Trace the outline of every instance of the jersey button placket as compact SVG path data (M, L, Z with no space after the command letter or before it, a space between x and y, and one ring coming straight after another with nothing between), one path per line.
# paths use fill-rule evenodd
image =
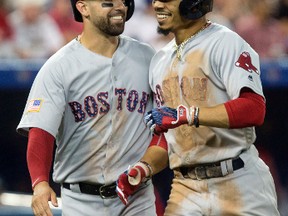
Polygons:
M115 65L116 65L114 61L116 60L113 57L112 59L111 76L111 83L113 91L113 96L115 93L115 86L117 86L116 84L117 80L118 80L116 75L114 74L116 73L115 69ZM109 151L109 153L112 153L114 148L115 142L114 143L112 139L113 139L112 134L111 133L110 139L107 143ZM112 113L116 111L115 107L112 106L111 113L111 121L110 121L112 129L114 126L114 121L117 119L113 119L113 117L115 113ZM116 98L112 97L111 100L112 98L111 104L113 104L115 103L114 99ZM113 128L112 131L114 131Z

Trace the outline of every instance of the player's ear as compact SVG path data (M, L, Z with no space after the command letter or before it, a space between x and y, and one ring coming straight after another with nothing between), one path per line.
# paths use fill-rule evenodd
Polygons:
M88 16L89 18L89 9L87 3L84 1L80 1L82 0L76 2L76 6L77 10L81 13L82 16L87 18Z

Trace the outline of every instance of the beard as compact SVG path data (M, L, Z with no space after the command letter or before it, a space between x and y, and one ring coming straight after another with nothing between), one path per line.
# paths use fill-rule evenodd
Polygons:
M163 35L166 36L171 32L171 29L162 29L162 28L158 26L157 29L157 31L158 33Z
M125 22L117 24L111 24L110 20L108 18L106 19L102 17L101 17L94 21L94 25L98 27L99 30L108 35L113 36L118 36L123 33L125 24Z

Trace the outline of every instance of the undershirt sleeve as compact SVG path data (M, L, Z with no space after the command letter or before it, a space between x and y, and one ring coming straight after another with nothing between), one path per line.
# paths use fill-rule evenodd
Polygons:
M55 138L49 133L39 128L31 128L29 131L28 142L27 153L26 158L27 156L27 163L30 176L32 183L32 188L34 188L36 184L40 182L45 181L49 182L49 176L51 168L53 158L54 142Z
M159 134L161 135L154 134L149 146L149 147L153 146L157 146L161 147L167 151L168 150L167 143L166 139L163 133Z
M253 92L251 89L247 88L243 88L240 93L240 95L237 99L231 100L227 102L224 104L229 118L229 128L233 129L237 128L241 128L255 126L259 126L263 124L266 112L266 106L265 101L263 97Z

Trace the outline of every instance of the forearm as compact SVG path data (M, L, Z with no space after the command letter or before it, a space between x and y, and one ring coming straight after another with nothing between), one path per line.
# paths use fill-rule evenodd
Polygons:
M131 167L126 171L120 175L116 183L117 183L116 190L117 194L123 203L127 205L128 201L128 197L137 191L140 185L145 182L149 179L155 174L159 172L165 168L168 164L168 154L166 146L167 142L164 136L157 136L156 134L153 138L145 154L140 161Z
M150 146L147 150L145 154L142 158L141 161L144 161L148 163L151 167L153 171L153 175L158 173L164 169L168 166L168 152L164 148L157 146Z
M225 107L224 104L221 104L214 107L200 107L199 116L198 115L200 125L213 127L222 128L229 128L229 117L228 115Z
M241 92L239 98L232 100L226 102L226 103L213 107L208 108L200 107L199 118L200 125L222 128L230 128L232 129L237 128L241 128L255 126L259 126L263 124L265 116L266 110L266 106L265 101L263 97L255 93L251 89L244 88Z
M27 151L27 163L32 183L32 188L34 188L34 186L40 182L44 181L49 182L49 175L53 157L54 139L52 135L45 131L41 129L37 128L32 128L29 132L28 144Z

